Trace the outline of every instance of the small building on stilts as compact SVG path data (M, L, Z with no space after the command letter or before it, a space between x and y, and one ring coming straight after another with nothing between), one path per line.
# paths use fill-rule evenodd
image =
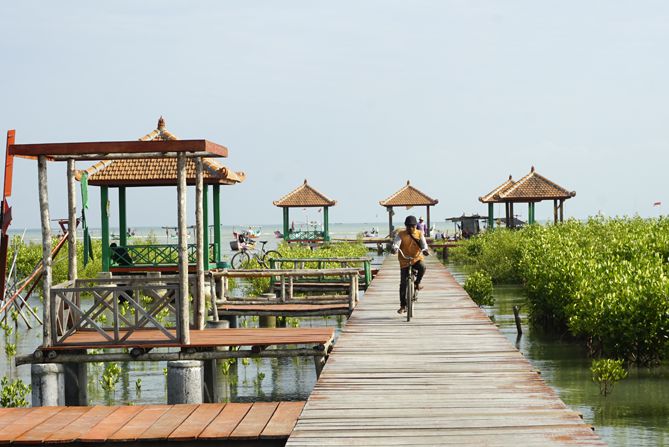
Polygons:
M388 237L392 237L394 231L393 220L394 212L393 207L405 207L408 209L415 206L426 206L426 217L427 231L425 237L430 237L431 220L430 213L430 208L438 204L438 200L430 197L410 184L408 179L406 185L389 197L379 202L381 206L386 207L388 214L389 224Z
M503 183L484 196L479 197L479 201L488 204L488 228L493 229L495 220L494 213L494 203L501 203L505 204L505 212L504 223L507 228L515 228L519 222L514 215L514 203L528 203L528 223L532 224L536 222L535 207L536 203L547 200L553 200L553 220L555 224L564 220L564 202L576 195L576 191L570 191L549 180L536 172L532 165L530 173L515 182L511 176Z
M329 208L335 205L336 201L329 198L308 184L305 178L303 184L280 199L273 202L274 205L283 209L283 230L282 237L287 242L305 242L309 243L318 242L326 242L330 241L329 223ZM322 223L319 229L317 223L313 224L309 222L303 223L304 227L300 226L296 227L290 218L290 208L320 208L319 213L322 209Z

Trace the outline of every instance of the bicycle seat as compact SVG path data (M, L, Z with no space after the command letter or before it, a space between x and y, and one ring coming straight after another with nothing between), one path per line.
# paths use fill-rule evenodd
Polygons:
M268 243L268 241L257 241L262 244L263 244L263 245Z

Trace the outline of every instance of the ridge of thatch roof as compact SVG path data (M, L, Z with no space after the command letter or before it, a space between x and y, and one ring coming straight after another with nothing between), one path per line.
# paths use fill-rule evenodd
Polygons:
M273 202L274 205L278 207L317 207L334 206L337 202L329 198L308 184L307 180L305 178L304 183L278 200Z
M429 206L438 204L438 199L433 199L410 184L408 179L406 185L389 197L384 200L380 201L380 205L388 207L393 206Z
M479 201L486 203L493 203L499 200L499 194L511 188L515 183L512 178L512 175L509 175L509 178L503 183L484 196L479 197Z
M514 182L510 175L508 180L497 188L486 195L479 198L482 203L508 202L538 201L545 200L568 199L576 195L576 191L569 191L557 184L536 172L533 165L530 172L519 180Z

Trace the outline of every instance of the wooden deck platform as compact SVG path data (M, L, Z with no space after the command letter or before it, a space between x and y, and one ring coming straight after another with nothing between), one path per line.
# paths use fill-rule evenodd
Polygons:
M521 354L473 302L445 268L433 256L427 259L427 271L412 322L396 313L398 306L399 267L395 257L389 257L344 328L287 444L291 446L358 445L479 445L494 446L605 445L579 415L567 407Z
M32 445L45 444L71 445L76 443L113 445L124 443L155 442L186 443L196 441L225 441L224 445L236 441L259 441L251 445L282 445L295 425L296 420L303 408L305 402L267 402L261 403L194 404L172 405L67 407L0 408L0 444Z
M224 304L218 306L218 312L220 316L229 315L244 315L263 316L267 315L274 316L304 317L326 315L349 315L349 303L331 304L290 304Z

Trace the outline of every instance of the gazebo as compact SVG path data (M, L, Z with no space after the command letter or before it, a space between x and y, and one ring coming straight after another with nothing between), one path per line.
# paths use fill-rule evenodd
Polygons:
M393 216L394 214L393 207L402 206L409 208L415 206L426 206L427 228L428 226L426 237L430 237L430 207L438 204L438 199L433 199L410 184L410 180L407 180L406 185L385 200L379 202L381 206L386 207L389 217L389 235L391 237L394 229L393 224Z
M506 226L510 228L515 227L514 210L514 203L528 203L528 224L535 224L535 203L547 200L553 200L554 218L554 223L564 221L564 201L577 195L575 191L569 191L537 173L532 165L530 173L517 181L513 180L511 174L506 181L486 195L478 198L480 202L488 204L488 228L494 228L494 203L505 203L505 218Z
M329 207L334 206L337 202L327 197L308 184L306 178L303 184L280 199L272 203L276 206L283 208L283 237L286 242L295 242L299 241L303 242L330 241L329 226ZM310 208L310 207L323 209L322 231L317 229L294 229L290 223L289 208Z
M148 159L126 159L102 160L85 170L77 171L75 175L80 182L83 178L87 178L87 185L100 186L102 254L102 270L117 273L125 273L137 271L152 271L175 272L177 265L177 244L138 245L128 244L127 237L128 228L126 206L127 187L177 186L177 159L164 157ZM202 158L203 172L203 215L204 239L203 244L205 248L204 269L221 265L220 185L236 185L245 179L245 172L234 172L211 158ZM110 247L109 188L118 188L119 242ZM145 142L163 142L180 140L166 128L164 118L159 118L157 128L138 140ZM186 162L186 185L196 185L196 162L190 157ZM213 245L209 241L209 184L213 190ZM188 247L189 265L190 270L195 269L195 244L191 243Z

